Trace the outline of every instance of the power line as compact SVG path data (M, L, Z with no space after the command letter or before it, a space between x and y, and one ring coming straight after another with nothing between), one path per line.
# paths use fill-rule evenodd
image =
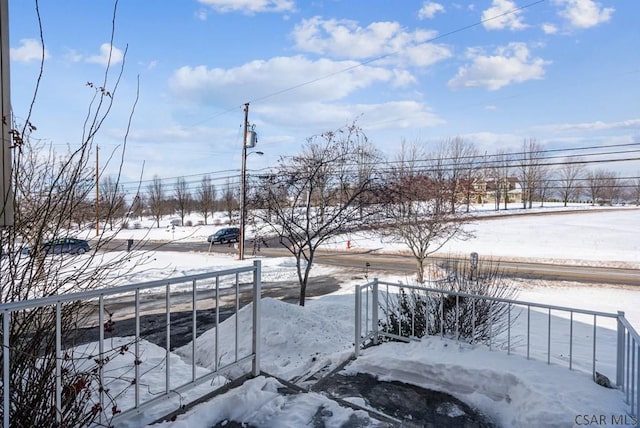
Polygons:
M620 158L592 159L588 160L580 159L566 160L542 163L528 164L508 164L508 169L512 171L520 168L529 166L550 167L559 167L567 165L595 165L634 161L640 161L640 157L626 157ZM236 175L229 175L211 180L211 184L215 187L217 193L230 191L235 193L240 190L240 172ZM250 170L247 177L254 179L261 176L278 175L278 171L268 168ZM504 166L493 163L481 162L468 166L472 169L477 169L485 171L495 170L504 168ZM168 196L173 195L177 187L177 177L173 180L161 179L163 189ZM201 188L201 180L185 180L186 190L193 194L198 192ZM433 173L437 169L429 166L420 166L411 171L416 174L426 174ZM394 171L393 167L386 166L390 162L381 162L382 167L377 172L383 176ZM622 183L640 179L638 176L616 176L617 180ZM452 165L448 165L445 169L441 163L438 171L446 173L448 170L452 170ZM608 153L590 153L583 156L602 156ZM564 180L551 178L545 181L555 181L559 182ZM623 187L633 187L636 185L626 184L619 184ZM358 171L354 169L352 175L357 178ZM124 193L130 194L129 188L123 188ZM589 179L580 176L576 181ZM224 184L215 184L221 180L225 180ZM546 159L555 159L560 158L556 156ZM617 154L617 150L607 154ZM640 150L635 150L631 152L640 152ZM272 172L265 175L265 171ZM610 145L613 147L622 145ZM143 188L143 194L147 189ZM549 150L553 152L558 150Z
M629 154L640 153L640 143L623 143L600 146L589 146L570 148L549 149L537 150L533 152L520 151L479 155L471 155L456 157L436 157L430 158L412 159L417 164L425 164L421 169L434 169L429 167L434 160L440 162L438 167L444 169L460 166L466 164L471 164L475 167L485 166L490 167L498 163L507 163L511 168L530 165L522 162L527 159L525 155L532 154L539 155L569 152L578 152L629 147L638 147L637 149L629 150L601 151L568 156L538 156L534 160L539 162L564 158L563 162L548 162L543 165L551 166L575 164L584 164L610 162L633 161L639 159L635 157L615 158L600 160L585 160L580 158L599 156L610 156L620 154ZM181 178L191 178L200 177L197 181L187 179L187 183L196 183L207 175L212 181L233 180L240 176L240 171L236 169L228 169L203 173L160 178L165 183L174 182ZM347 164L346 167L377 166L391 166L405 162L401 160L386 160L373 163L355 163ZM125 182L119 183L125 187L132 185L150 184L153 179ZM259 172L270 171L273 167L267 167L248 170L249 176ZM523 155L523 157L516 157L516 155Z

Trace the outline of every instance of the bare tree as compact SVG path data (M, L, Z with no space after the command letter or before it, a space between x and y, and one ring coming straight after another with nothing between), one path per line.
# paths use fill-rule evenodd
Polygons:
M233 224L233 211L239 208L238 198L236 197L236 193L233 188L230 180L227 178L224 192L222 196L222 202L224 209L228 215L229 222Z
M637 177L631 181L630 188L630 198L637 206L640 205L640 176Z
M603 201L609 204L615 204L620 203L623 197L623 187L624 183L622 181L619 177L619 173L613 171L605 170L605 176L601 192Z
M582 192L582 188L581 184L584 174L584 165L579 157L568 157L559 167L556 173L558 177L558 193L566 208L568 201L578 199Z
M485 161L486 165L485 172L486 170L485 176L488 177L487 190L492 192L493 194L495 210L497 211L500 209L500 205L502 193L501 186L500 184L502 180L501 172L498 161L498 154L495 159L489 162Z
M83 182L83 185L73 190L76 194L77 203L72 213L70 213L70 218L77 227L79 231L96 221L96 215L95 202L88 193L90 186Z
M111 176L107 176L102 182L100 187L101 191L100 208L100 219L110 226L110 230L114 230L114 224L117 219L122 219L126 212L127 206L126 208L125 194L118 182Z
M112 239L104 232L91 240L91 252L80 256L49 255L45 243L67 237L70 233L76 212L84 210L90 200L88 183L94 183L95 172L91 166L95 139L114 104L123 68L113 80L109 65L100 83L89 82L90 101L79 138L71 140L66 151L57 152L34 136L36 128L31 122L31 109L36 105L38 89L43 77L44 53L43 47L39 73L29 111L19 116L26 118L23 124L16 124L13 118L2 118L10 122L15 143L11 175L15 218L13 228L0 228L0 248L6 252L0 259L0 302L7 303L59 295L71 291L80 291L112 286L122 272L130 255L113 255L107 264L101 262L101 249ZM3 324L10 346L0 349L3 361L9 364L9 376L3 379L3 386L10 387L11 397L4 397L5 389L0 388L0 400L9 399L11 406L0 406L0 420L8 413L12 426L25 427L54 426L92 426L101 419L106 425L119 410L115 404L108 409L100 407L96 400L99 392L109 395L109 387L98 374L106 359L118 353L107 351L89 356L77 354L73 347L79 328L87 326L90 307L77 302L4 313ZM54 392L60 385L61 399L59 408ZM126 150L126 136L125 132L120 167ZM63 349L57 341L55 331L60 332Z
M522 151L519 155L518 176L522 191L522 199L523 209L532 208L534 194L535 196L538 191L539 183L542 178L543 166L541 163L542 154L542 149L537 140L531 138L523 142Z
M359 174L358 164L376 165L379 160L379 154L367 141L366 137L355 124L334 131L311 137L304 146L301 154L280 159L277 173L266 177L263 181L263 187L256 188L250 206L263 208L251 210L251 214L266 224L271 233L277 235L284 246L296 258L296 266L300 287L299 304L304 307L309 276L318 247L337 234L363 223L371 212L359 206L359 202L369 200L365 195L370 192L375 181L375 174Z
M189 209L191 202L192 198L191 194L188 189L187 183L184 177L178 177L176 182L176 186L174 191L176 202L176 206L181 219L181 224L184 225L184 219L185 215Z
M547 165L541 165L540 178L538 181L536 196L540 199L540 207L544 207L544 203L549 197L553 189L553 177L551 167Z
M467 141L460 137L455 137L444 142L436 156L442 158L443 174L443 178L446 182L448 186L449 199L448 204L452 213L456 213L458 202L466 197L467 201L467 213L469 207L468 202L470 190L470 185L469 180L472 174L472 168L470 167L476 154L475 148L471 142Z
M510 176L512 165L512 155L505 151L500 151L495 155L495 159L491 168L491 176L494 188L495 206L497 212L500 208L501 199L504 201L504 209L507 210L510 200L509 195L510 185Z
M587 189L592 205L596 203L603 204L612 204L620 202L623 192L623 184L619 177L619 174L611 170L599 169L594 170L589 170L586 175Z
M480 178L481 174L478 165L479 158L477 150L472 142L467 142L468 148L463 159L461 171L461 190L464 195L464 198L466 206L466 212L469 213L471 204L475 194L475 189L476 181Z
M588 170L586 174L586 190L592 206L598 203L606 203L606 197L605 190L606 182L610 175L610 172L603 169L598 169L594 170Z
M138 218L140 221L142 217L144 210L144 202L143 195L138 192L134 197L131 207L131 215Z
M463 228L472 218L468 215L452 211L451 204L455 204L449 193L448 183L441 180L440 169L433 169L433 163L427 170L421 160L429 158L421 145L415 144L408 146L403 144L401 152L388 173L385 192L388 198L384 212L387 220L386 225L382 230L383 234L392 239L405 243L409 248L416 261L418 283L423 283L425 279L425 264L428 256L442 248L446 243L455 238L463 239L471 235Z
M160 221L166 210L166 202L163 183L159 176L155 175L151 183L147 187L147 198L149 210L155 221L158 228L160 227Z
M197 202L199 209L203 216L205 225L206 225L208 220L208 216L214 212L216 199L216 191L215 186L212 182L210 177L207 175L202 178L200 185L197 191Z

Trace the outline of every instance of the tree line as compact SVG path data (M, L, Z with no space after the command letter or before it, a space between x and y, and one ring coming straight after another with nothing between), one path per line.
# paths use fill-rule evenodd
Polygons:
M453 213L461 207L467 212L476 204L493 204L494 210L505 210L514 202L520 202L523 209L532 209L535 203L543 207L545 202L562 202L566 207L568 203L580 202L603 205L626 203L640 204L640 177L621 177L619 172L612 169L591 166L588 159L578 156L555 158L535 139L525 139L519 151L501 151L489 156L480 154L474 143L458 136L441 142L436 149L430 152L422 144L414 143L413 153L405 153L406 143L402 144L401 153L394 160L385 160L378 154L377 162L361 162L368 154L359 153L361 157L343 165L345 170L377 168L377 180L386 181L391 186L397 186L397 164L410 162L415 174L432 183L447 187L449 198L448 209ZM97 219L113 230L114 222L140 220L146 216L152 218L158 228L164 216L179 216L182 225L190 225L184 219L194 213L201 215L203 224L209 224L214 212L224 212L229 222L233 222L233 214L239 210L241 193L239 181L228 178L224 184L217 186L208 174L203 176L199 183L188 182L183 176L168 181L156 175L145 187L136 191L132 198L110 175L101 181L98 200L93 200L89 187L85 190L87 196L73 213L73 219L79 228L93 224ZM248 176L248 188L263 186L264 177L280 176L289 169L282 166L264 174ZM316 205L325 196L321 191L316 198ZM123 220L128 211L133 216ZM314 157L313 152L301 155Z

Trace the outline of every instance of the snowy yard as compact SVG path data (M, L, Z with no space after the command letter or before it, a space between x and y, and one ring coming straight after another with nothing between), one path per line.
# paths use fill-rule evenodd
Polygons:
M586 417L605 417L608 425L631 423L633 419L621 419L628 410L621 391L602 388L593 382L588 371L570 370L553 362L526 359L520 355L510 355L480 346L470 346L439 338L429 338L411 344L389 343L364 350L359 359L347 366L345 373L370 373L384 380L396 380L447 392L480 410L500 426L583 426ZM463 252L477 251L495 257L558 259L564 258L596 264L605 262L636 266L640 263L640 209L533 217L492 219L476 223L476 240L451 245L446 251ZM363 280L345 280L338 292L310 300L305 308L265 298L262 305L261 369L288 381L325 366L336 367L353 353L354 319L354 287ZM324 420L325 426L341 426L357 411L340 406L323 395L310 393L288 396L278 393L279 383L273 378L258 377L229 392L190 410L175 421L159 426L210 427L221 421L230 420L263 427L288 426L307 426L320 405L329 410ZM512 281L521 300L609 312L623 311L635 327L640 326L640 293L632 288L543 281ZM239 262L231 255L178 254L157 252L152 267L128 279L137 281L221 269L251 262ZM288 259L263 259L264 279L294 279L294 267ZM198 338L196 351L201 371L213 367L207 338L215 332L211 330ZM190 373L191 367L181 361L190 355L190 344L172 353L172 370L177 377ZM157 408L121 426L139 426L176 405L168 402L165 409ZM145 380L151 390L162 390L163 373L160 367L157 375L150 371ZM615 349L599 350L599 366L615 365ZM374 248L381 243L375 237L349 236L360 247ZM144 354L152 361L164 356L164 350L146 342ZM162 229L144 231L149 239L159 239L169 233L177 235L188 228L176 228L172 233ZM604 322L597 327L604 333L615 339L615 325ZM250 346L251 332L243 329L241 346ZM313 275L337 271L333 268L315 266ZM231 328L232 317L220 325L222 340L226 329ZM200 239L210 231L192 231L189 236ZM377 275L390 282L406 278ZM577 366L589 366L590 361L577 361ZM242 319L250 308L244 308L240 315Z

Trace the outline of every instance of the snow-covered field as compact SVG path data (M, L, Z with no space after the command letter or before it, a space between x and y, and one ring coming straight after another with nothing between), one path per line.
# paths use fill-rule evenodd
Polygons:
M540 215L514 215L526 213L522 210L510 210L512 214L507 216L502 211L500 217L483 220L481 215L478 221L468 226L468 230L474 233L475 237L466 241L453 240L445 245L438 253L465 254L476 252L487 258L496 258L504 260L534 258L540 261L553 262L561 261L566 263L579 264L640 267L640 225L640 209L632 206L623 210L585 211L578 214L558 214ZM386 251L403 251L407 248L401 243L389 242L368 234L349 234L334 240L333 248L345 248L348 239L352 248L379 249Z
M516 258L535 258L541 261L560 261L576 264L640 267L640 212L640 208L634 206L606 208L581 204L566 208L557 204L539 208L522 210L519 204L514 204L506 211L493 211L491 206L477 207L478 221L467 226L468 230L474 233L475 237L466 241L452 240L440 250L441 254L458 253L467 255L474 251L487 258L498 258L504 260ZM173 217L165 217L159 229L148 219L140 223L141 229L128 229L118 232L118 238L125 239L160 241L175 240L186 242L205 242L208 236L224 226L228 219L218 212L214 219L208 221L218 223L205 226L171 226L171 220L180 220ZM404 244L383 239L376 235L365 233L354 233L337 237L324 248L346 250L348 241L353 250L363 249L390 252L400 252L408 250ZM188 218L197 225L201 218L195 215ZM247 226L247 236L252 238L253 230ZM549 213L544 215L525 215L532 213ZM84 233L92 236L90 231Z
M594 383L588 373L504 353L478 346L462 345L442 338L430 338L410 344L389 343L367 349L345 371L370 373L386 380L397 380L447 392L481 410L503 427L558 426L585 425L585 416L601 418L610 426L628 411L620 391L602 388ZM453 244L444 251L468 253L474 251L493 257L560 259L638 266L640 262L640 209L630 208L625 210L532 217L507 217L475 223L476 239ZM354 286L362 280L345 280L338 292L310 300L305 308L270 299L262 301L261 367L264 371L285 379L292 379L327 364L336 366L353 352ZM355 412L315 393L286 396L278 393L279 382L270 378L260 377L246 382L243 386L196 407L172 422L159 426L210 427L221 421L232 420L262 427L307 426L320 405L329 410L325 426L340 426ZM635 326L640 326L640 293L634 288L534 281L513 281L521 300L610 312L622 310ZM153 266L128 279L138 281L172 275L189 274L247 264L252 261L239 262L231 255L157 252ZM125 230L119 238L141 239L144 233L148 239L203 239L220 225L188 228ZM265 279L294 279L294 268L289 259L262 259ZM373 236L349 236L353 247L403 250L395 244L383 243ZM192 368L180 359L189 355L190 345L172 354L172 370L179 378L182 371L188 376ZM203 370L215 363L207 355L208 332L198 340L196 351ZM162 389L163 373L160 366L157 377L151 371L145 380L150 389ZM598 351L598 364L606 367L615 361L615 349ZM162 359L166 351L147 343L144 352L149 360ZM122 426L137 426L163 412L157 409ZM598 333L615 337L614 327L603 322ZM250 332L244 329L240 336L244 346L249 346ZM335 269L318 266L312 272L317 275ZM380 274L380 279L394 281L407 279ZM220 325L221 333L227 328L230 319ZM589 367L590 360L576 362ZM239 316L248 316L244 308Z

